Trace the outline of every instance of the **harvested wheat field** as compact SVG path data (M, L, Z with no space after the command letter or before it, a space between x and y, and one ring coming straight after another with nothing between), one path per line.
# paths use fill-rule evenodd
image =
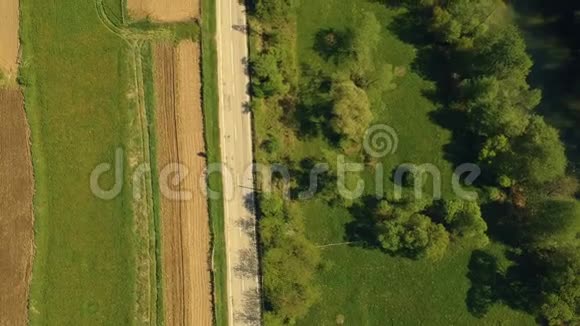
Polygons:
M201 87L200 76L199 47L191 41L183 41L174 49L171 43L155 45L154 56L157 102L156 120L157 130L158 163L161 180L161 207L165 320L167 325L212 325L212 303L209 260L210 240L209 222L207 202L200 185L204 184L203 174L206 162L204 157L203 120L200 96ZM167 187L172 191L183 191L182 194L171 193L162 186L170 184L174 177L182 179L178 187ZM174 164L171 168L171 163L180 163L179 168Z
M200 0L127 0L129 15L132 19L139 20L148 18L154 21L161 22L174 22L191 20L199 18L200 12Z
M14 90L0 89L0 179L2 183L0 190L0 263L0 310L0 325L27 325L27 305L29 284L33 251L33 210L32 206L33 190L33 178L29 140L29 131L23 104L23 97L20 90Z
M16 76L18 67L19 47L19 39L18 35L19 23L19 0L0 0L0 72L6 75L9 79L14 80Z

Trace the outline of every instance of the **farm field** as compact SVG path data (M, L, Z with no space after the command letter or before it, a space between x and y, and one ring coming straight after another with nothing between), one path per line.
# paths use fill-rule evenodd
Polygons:
M18 87L16 80L19 58L19 0L11 0L0 3L0 70L0 179L4 183L0 193L0 252L1 258L0 277L4 291L0 295L0 306L3 307L0 316L0 325L25 325L28 319L28 302L34 245L33 222L33 201L34 185L30 141L30 131L24 108L24 101L22 90Z
M161 219L163 258L163 279L165 322L168 325L212 325L212 303L210 269L210 239L207 200L201 189L204 182L205 156L203 118L201 105L200 56L198 45L190 41L183 41L175 47L170 43L159 43L154 46L155 91L156 95L157 162L161 178ZM170 184L168 172L176 173L176 177L181 180L179 186L174 189L165 188Z
M133 198L132 177L136 163L142 163L144 155L140 146L147 138L139 124L142 106L137 104L135 93L139 95L138 65L132 48L103 22L95 2L53 2L26 0L21 2L22 21L23 61L27 63L22 72L27 115L31 126L32 154L35 177L35 224L36 248L30 293L29 320L32 325L89 325L143 323L155 323L156 283L154 250L150 242L150 214L146 196L140 203ZM101 176L99 184L104 189L112 189L114 184L122 183L121 191L107 199L97 197L91 189L90 177L95 168L106 162L113 168ZM123 171L112 171L119 168L115 162L117 150L124 154L120 162ZM121 17L120 3L110 9ZM130 164L122 159L128 157Z
M166 22L187 21L199 18L200 14L200 0L127 0L128 12L130 17L135 20L148 19L159 22Z
M195 22L179 25L131 24L124 15L123 1L97 0L89 5L63 6L32 3L23 3L25 53L35 60L24 70L28 114L32 122L34 171L41 171L36 185L39 202L34 204L37 211L38 255L35 260L31 290L30 317L32 324L114 324L118 323L159 324L200 323L208 326L213 319L210 266L210 237L206 198L202 193L204 158L203 120L201 109L200 53L193 40L198 38ZM193 198L185 201L163 200L164 188L173 176L160 174L165 163L183 163L188 171L180 189L193 192ZM46 21L34 18L30 12L39 7L74 16L76 25L64 27L45 17ZM104 163L121 171L106 170L97 177L98 186L104 188L95 192L92 172ZM43 43L43 34L34 32L40 28L51 35L53 41L61 41L57 52ZM102 195L119 185L120 192L109 197ZM57 128L55 121L72 123L71 128ZM77 176L66 173L72 159ZM66 195L50 192L54 186ZM54 312L63 310L75 312L62 315ZM172 43L187 38L174 49ZM66 247L75 239L75 247ZM157 136L156 125L162 126ZM73 46L81 38L81 46ZM94 68L83 70L85 64ZM47 52L36 51L37 46ZM156 101L155 93L162 96Z
M309 97L320 89L308 89L309 85L318 85L320 76L336 74L337 66L332 60L322 57L316 43L321 31L341 32L356 29L357 20L365 11L374 13L381 25L378 45L373 54L374 61L399 67L400 74L394 78L395 88L381 94L371 94L371 109L374 115L373 123L387 124L396 130L399 142L396 151L380 159L386 175L401 163L434 164L441 173L443 199L451 195L451 177L455 162L463 154L450 146L453 135L436 113L442 105L436 95L436 82L429 80L424 68L437 59L421 57L420 51L411 42L413 31L404 30L407 17L404 7L390 7L374 1L332 1L300 1L295 18L296 42L290 54L284 53L284 59L293 62L297 73L296 88L307 91L299 94L302 103L293 111L285 106L276 109L271 103L255 106L257 145L258 162L330 162L331 166L336 162L337 149L325 139L325 130L320 127L328 116L315 111L327 109L316 96ZM474 256L472 249L453 243L441 260L436 262L423 261L390 255L378 249L365 246L364 226L368 219L365 200L374 195L375 177L372 169L367 166L361 175L366 184L366 196L354 201L339 199L331 204L325 199L296 200L292 207L295 215L304 217L305 236L321 251L321 270L316 272L315 283L320 285L319 297L304 318L297 320L296 325L335 325L341 320L346 324L369 325L407 325L418 324L441 325L535 325L534 316L498 303L483 317L477 317L469 311L467 299L471 286L469 265ZM501 261L505 261L503 245L493 242L483 250L488 251ZM392 194L394 183L386 176L384 191ZM263 146L271 143L274 138L280 143L273 149ZM260 41L253 40L252 49L260 48ZM359 158L346 152L347 157L355 161ZM319 127L322 132L311 131Z
M24 100L20 89L3 89L0 85L0 156L0 179L3 185L0 191L0 259L2 263L0 269L0 278L3 290L0 294L0 305L2 309L0 316L0 325L25 325L28 319L27 310L29 287L33 253L33 210L32 206L33 186L32 163L30 153L29 130L24 108Z
M9 80L14 81L16 77L18 67L19 51L19 39L18 35L19 25L19 0L9 0L0 2L0 42L2 45L0 48L0 87L2 84L3 75Z

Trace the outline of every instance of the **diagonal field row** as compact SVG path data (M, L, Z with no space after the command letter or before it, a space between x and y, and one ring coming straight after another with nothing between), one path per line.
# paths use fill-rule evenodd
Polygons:
M157 44L154 49L155 85L157 97L156 114L158 162L160 175L164 292L165 321L167 325L212 325L212 303L209 258L210 243L207 201L202 191L204 184L205 152L200 94L201 85L200 78L199 47L191 41L183 41L175 49L171 43ZM178 179L177 186L173 181Z

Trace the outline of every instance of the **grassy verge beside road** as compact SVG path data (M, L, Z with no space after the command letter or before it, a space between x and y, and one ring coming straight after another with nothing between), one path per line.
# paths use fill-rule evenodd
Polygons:
M219 105L217 71L217 52L215 36L216 32L216 5L215 0L202 0L201 42L202 46L202 72L203 106L205 129L205 136L208 164L221 163L221 156L219 138ZM227 268L226 263L223 200L219 199L209 199L209 209L212 234L212 257L215 323L219 326L226 325L228 320L227 289ZM222 182L221 175L214 173L208 177L208 187L217 193L222 193Z

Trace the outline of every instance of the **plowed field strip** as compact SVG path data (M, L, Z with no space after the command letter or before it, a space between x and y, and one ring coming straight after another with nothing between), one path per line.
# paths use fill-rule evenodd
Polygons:
M137 20L145 19L148 18L160 22L172 22L192 20L198 18L200 14L200 0L127 0L128 11L130 18Z
M205 152L203 137L203 120L200 97L201 85L200 81L199 50L196 44L188 41L179 44L175 50L170 43L156 45L154 51L154 62L156 69L156 75L158 150L158 165L160 170L163 255L165 320L167 325L212 325L212 305L209 258L210 240L207 202L200 185L204 184L203 173L205 166L205 158L197 154ZM167 187L169 179L180 180L178 187ZM168 175L169 170L174 172Z
M28 319L27 314L27 305L33 249L33 210L32 206L33 188L33 178L29 139L29 129L24 110L22 93L18 90L0 90L0 179L2 183L0 190L0 263L0 305L1 309L0 318L0 325L25 325Z

